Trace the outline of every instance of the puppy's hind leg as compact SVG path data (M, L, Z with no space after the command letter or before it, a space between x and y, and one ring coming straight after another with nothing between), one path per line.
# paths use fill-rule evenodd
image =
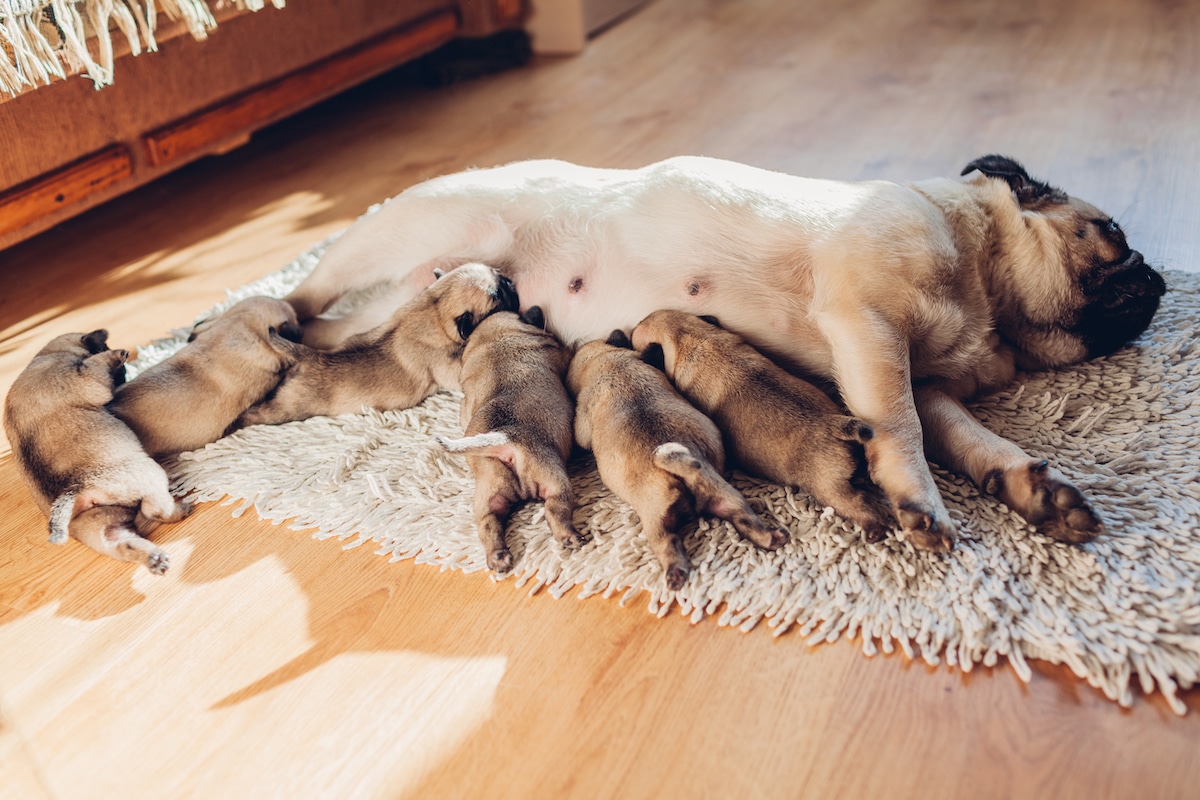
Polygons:
M77 496L76 492L67 492L55 499L50 508L49 515L49 541L54 544L62 544L66 542L69 534L69 528L74 512Z
M95 506L78 514L71 524L71 534L82 543L96 552L116 560L142 563L152 574L161 575L168 570L170 562L167 553L138 534L134 523L138 513L135 508L123 506Z
M711 514L732 523L739 533L759 547L768 550L775 550L787 543L790 534L782 527L769 525L756 514L742 494L720 476L711 463L695 454L682 443L668 442L658 447L655 453L655 462L657 466L679 477L693 494L697 512Z
M677 530L682 518L688 515L692 508L691 499L675 479L671 479L666 489L660 484L664 481L654 481L633 505L638 515L651 550L662 567L667 587L675 592L683 588L691 571L691 563Z
M469 463L476 481L473 508L479 538L485 549L487 566L498 576L503 576L512 570L514 563L513 556L506 543L505 526L509 516L519 499L519 485L514 474L506 465L492 458L481 456L470 456Z

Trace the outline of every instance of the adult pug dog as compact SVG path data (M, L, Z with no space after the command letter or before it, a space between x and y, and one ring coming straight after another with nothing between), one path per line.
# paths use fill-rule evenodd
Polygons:
M674 158L636 170L592 169L554 161L535 161L449 175L414 186L353 227L332 246L310 277L288 298L302 320L318 315L346 291L389 281L393 296L348 318L315 321L306 328L306 342L327 347L372 324L433 280L433 271L476 260L495 264L514 279L523 305L543 307L549 328L569 343L601 338L615 328L628 330L652 311L665 308L718 317L723 325L791 367L834 381L848 410L876 431L868 452L872 476L887 495L904 532L935 551L951 547L955 530L926 463L926 455L972 479L1050 536L1070 541L1087 541L1103 527L1084 497L1058 470L979 425L960 400L1011 381L1017 368L1051 368L1110 353L1146 329L1166 288L1107 213L1029 176L1016 161L992 154L973 161L962 171L970 180L934 179L904 185L879 181L853 183L801 178L709 158Z

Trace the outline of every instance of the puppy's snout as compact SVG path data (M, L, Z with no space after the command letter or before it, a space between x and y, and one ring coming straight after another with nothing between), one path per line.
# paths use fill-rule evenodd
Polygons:
M499 303L499 309L507 311L519 311L519 299L515 284L511 279L500 273L497 280L496 296Z

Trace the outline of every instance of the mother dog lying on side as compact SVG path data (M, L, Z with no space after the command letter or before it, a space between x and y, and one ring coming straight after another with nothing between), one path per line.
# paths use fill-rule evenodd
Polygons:
M1105 212L1031 177L1013 160L992 154L969 163L962 174L981 173L972 180L935 179L904 185L878 181L854 183L800 178L710 158L678 157L635 170L593 169L555 161L534 161L443 176L412 187L354 226L332 246L309 278L289 298L302 321L317 316L345 293L389 282L393 288L346 318L313 320L306 328L305 343L327 348L374 325L434 280L434 271L473 261L491 263L514 279L523 309L541 305L549 328L568 344L605 337L616 328L628 331L653 310L669 308L718 317L721 323L788 366L834 381L849 411L876 430L868 453L872 476L888 496L906 538L925 549L944 550L953 546L954 529L925 457L966 475L1053 538L1087 542L1103 527L1081 493L1056 469L981 426L960 400L1004 384L1021 368L1051 368L1111 353L1147 328L1166 286Z

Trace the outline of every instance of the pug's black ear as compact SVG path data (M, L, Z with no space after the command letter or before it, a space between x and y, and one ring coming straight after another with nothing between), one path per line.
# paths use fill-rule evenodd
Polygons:
M964 176L975 170L988 177L1004 179L1016 196L1020 206L1024 208L1046 202L1066 202L1068 198L1066 193L1044 182L1031 178L1021 164L1006 156L994 154L979 158L966 165L960 174Z
M285 321L277 330L278 335L287 340L294 343L301 343L303 336L303 331L302 327L289 321Z
M532 306L519 316L521 321L525 323L544 330L545 328L545 321L544 314L540 306Z
M436 281L441 278L446 274L443 270L435 268L433 271L433 274Z
M665 371L665 358L663 349L660 343L650 343L641 353L641 360L661 371Z
M456 319L457 330L460 338L465 341L473 331L476 325L473 314L468 311L458 316Z
M92 355L108 351L107 340L108 333L106 329L98 329L86 334L82 338L82 344Z
M722 327L717 317L710 315L703 315L698 318L715 327L721 328Z
M632 345L628 337L623 330L617 329L612 332L606 340L609 345L626 349L632 349Z

